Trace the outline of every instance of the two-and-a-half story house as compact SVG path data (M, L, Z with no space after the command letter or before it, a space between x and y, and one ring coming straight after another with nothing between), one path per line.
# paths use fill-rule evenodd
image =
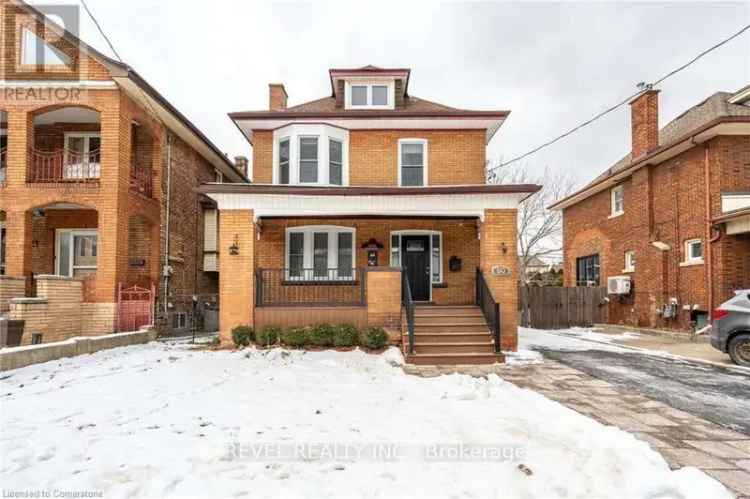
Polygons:
M750 87L735 93L717 92L659 129L658 90L647 90L631 102L632 151L581 190L553 206L564 211L565 286L609 286L609 322L651 328L686 330L705 325L712 309L733 295L734 289L750 289L750 91Z
M508 115L508 111L469 111L439 104L409 95L410 69L369 67L329 70L331 96L288 108L284 85L269 85L269 110L231 113L231 118L253 146L252 185L205 185L199 190L216 202L220 211L220 320L222 341L231 341L229 331L239 324L297 326L324 322L386 327L403 332L409 362L487 363L502 360L501 350L517 349L517 281L516 216L518 204L540 187L533 185L487 185L484 149Z
M0 313L25 323L21 343L56 341L70 336L98 334L133 328L153 321L153 307L147 304L140 310L118 311L119 290L137 285L148 292L139 294L142 303L153 287L160 296L157 312L168 325L186 328L192 301L180 297L218 292L216 236L217 214L211 202L194 191L200 183L220 179L226 182L245 181L244 174L194 125L130 67L99 53L69 32L46 20L39 11L21 2L1 0L0 35L3 50L0 65L0 248ZM189 302L187 310L180 310L180 303Z

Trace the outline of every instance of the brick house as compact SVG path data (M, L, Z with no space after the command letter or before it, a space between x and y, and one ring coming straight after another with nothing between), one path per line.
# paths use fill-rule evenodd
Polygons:
M23 2L0 1L3 16L0 37L3 41L2 76L0 104L0 314L26 321L22 344L30 343L34 333L42 334L33 341L53 341L74 335L107 333L116 330L118 288L136 285L149 289L154 285L160 295L158 310L164 322L184 327L187 322L175 304L185 295L219 292L215 245L217 218L211 201L194 192L199 183L218 179L228 182L244 181L244 174L186 118L129 66L104 56L68 32L45 21L43 15Z
M517 349L517 289L516 214L518 204L539 188L533 185L487 185L484 150L507 116L508 111L472 111L453 108L409 95L410 69L368 67L330 70L331 96L289 107L284 85L270 84L268 111L234 112L230 116L253 146L252 185L204 185L199 191L216 201L220 215L220 260L221 339L231 342L230 331L236 325L306 326L317 322L350 323L360 326L384 326L403 339L410 362L482 363L503 360L500 351ZM498 322L493 303L497 303L503 316Z
M660 130L658 124L658 90L646 90L631 102L632 151L581 190L555 204L553 208L563 210L565 286L606 285L609 277L623 276L631 282L631 292L624 295L609 294L608 321L615 324L686 331L706 324L713 308L733 295L733 290L750 288L750 123L750 91L750 86L736 93L718 92L688 110Z

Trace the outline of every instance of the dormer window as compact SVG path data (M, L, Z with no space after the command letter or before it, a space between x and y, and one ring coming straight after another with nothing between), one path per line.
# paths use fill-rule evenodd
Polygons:
M394 109L394 92L395 88L393 80L371 81L355 81L346 81L346 107L349 109Z
M71 58L60 50L46 42L33 32L27 28L23 28L21 35L21 65L28 65L61 66L69 66L71 63Z

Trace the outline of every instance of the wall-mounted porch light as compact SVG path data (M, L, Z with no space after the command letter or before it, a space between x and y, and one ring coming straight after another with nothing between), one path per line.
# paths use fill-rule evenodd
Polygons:
M238 234L235 234L233 244L229 247L229 251L230 255L239 255L239 241Z

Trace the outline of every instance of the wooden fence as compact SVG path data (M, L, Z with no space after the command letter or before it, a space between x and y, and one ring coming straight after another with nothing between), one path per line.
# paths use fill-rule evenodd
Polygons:
M606 288L600 287L533 287L519 286L519 306L520 324L524 327L540 329L563 329L571 327L589 327L596 323L605 322L606 310L605 299L607 295Z

